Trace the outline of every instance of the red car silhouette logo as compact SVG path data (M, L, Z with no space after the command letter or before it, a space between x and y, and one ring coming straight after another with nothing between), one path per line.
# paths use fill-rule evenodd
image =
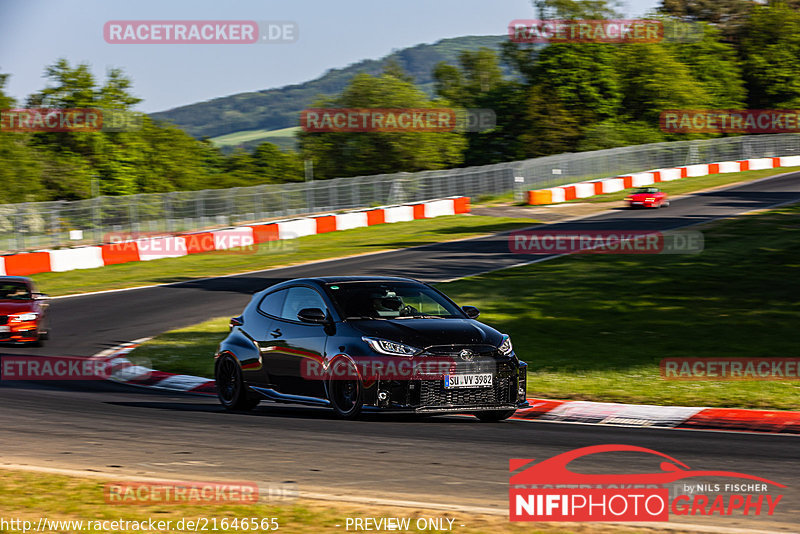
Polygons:
M699 477L725 477L740 478L763 482L783 488L787 486L764 478L747 474L729 471L705 470L693 470L687 465L672 457L654 450L630 445L609 444L585 447L567 452L537 463L510 477L510 485L581 484L665 484L688 478ZM657 456L664 459L660 464L661 472L629 474L588 474L573 472L566 466L575 459L602 452L641 452ZM509 466L511 472L536 460L532 459L512 459Z

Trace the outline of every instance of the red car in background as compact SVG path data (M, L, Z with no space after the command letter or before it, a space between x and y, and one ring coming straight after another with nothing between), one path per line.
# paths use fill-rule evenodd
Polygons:
M48 310L47 296L37 291L33 283L29 278L14 276L0 276L0 342L34 343L39 346L48 335L47 308Z
M625 198L630 208L645 207L653 208L668 207L670 203L667 197L667 194L655 187L644 187L636 190L632 194Z

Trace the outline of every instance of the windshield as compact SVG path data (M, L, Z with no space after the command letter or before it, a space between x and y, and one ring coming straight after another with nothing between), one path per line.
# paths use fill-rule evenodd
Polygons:
M659 192L659 189L655 188L641 188L637 190L636 189L635 194L650 194Z
M344 282L344 283L327 284L328 292L346 319L395 319L435 317L440 318L464 318L460 309L434 290L424 285L411 282Z
M30 290L26 284L19 282L0 282L0 300L28 300L32 299Z

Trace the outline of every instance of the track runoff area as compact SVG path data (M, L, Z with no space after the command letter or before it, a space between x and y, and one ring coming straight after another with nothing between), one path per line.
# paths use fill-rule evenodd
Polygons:
M340 499L369 498L380 504L408 502L448 505L473 512L459 516L466 529L480 510L536 521L580 521L595 509L606 521L645 521L664 525L662 504L666 504L668 522L755 531L797 527L793 510L800 478L786 467L798 461L794 436L675 430L604 425L511 422L488 426L465 419L437 418L427 421L370 419L345 425L318 410L283 406L264 406L251 415L225 414L205 398L167 396L103 386L88 389L70 384L23 384L0 388L4 403L18 407L3 414L2 439L26 439L26 451L7 450L7 462L29 463L56 460L66 463L59 451L70 451L70 466L96 469L98 457L128 477L165 475L174 480L216 480L222 468L226 480L253 480L262 489L290 479L306 492ZM522 258L508 250L508 234L255 273L127 291L71 297L53 302L57 331L70 332L47 348L52 356L69 346L71 354L93 355L98 348L204 319L210 308L221 315L238 312L253 290L282 279L323 274L402 274L435 282L519 264ZM800 191L796 174L679 199L667 210L656 212L612 212L560 225L557 229L635 227L674 229L798 200ZM194 459L165 468L152 460L185 450ZM254 451L245 467L218 454L230 448ZM579 482L560 467L575 454L574 460L588 468ZM160 436L143 447L134 439L120 441L117 437L151 433L157 427ZM197 437L224 425L225 441L213 444ZM48 421L48 433L30 432L30 420ZM398 467L426 466L406 475ZM454 447L453 428L458 428L458 447ZM598 444L611 444L618 449L597 449ZM365 458L371 449L388 451ZM347 493L340 490L343 479L349 482ZM623 479L645 472L648 478ZM98 445L88 448L78 445L89 441ZM298 465L315 466L310 470L297 469ZM450 485L456 471L458 486ZM606 506L588 507L604 500Z

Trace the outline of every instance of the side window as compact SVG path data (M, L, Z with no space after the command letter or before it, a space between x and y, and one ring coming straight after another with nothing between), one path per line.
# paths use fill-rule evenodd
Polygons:
M274 292L267 295L262 299L258 307L261 312L274 317L280 317L285 298L287 294L288 290L280 290L275 292Z
M297 315L299 311L305 308L318 308L324 311L328 311L323 299L317 291L307 287L292 287L287 290L287 295L280 314L281 318L289 320L297 321Z

